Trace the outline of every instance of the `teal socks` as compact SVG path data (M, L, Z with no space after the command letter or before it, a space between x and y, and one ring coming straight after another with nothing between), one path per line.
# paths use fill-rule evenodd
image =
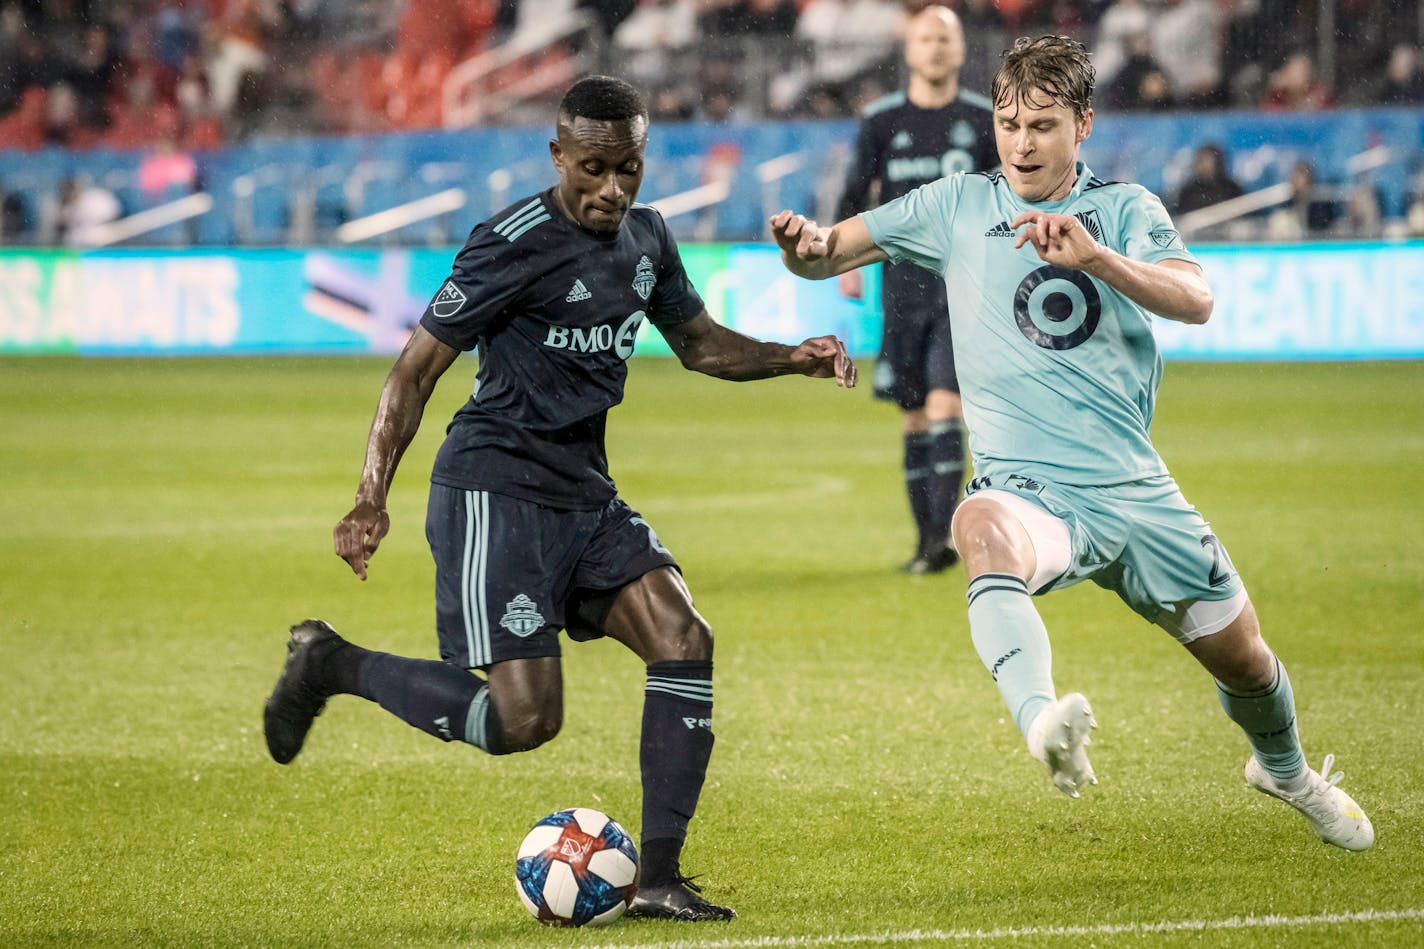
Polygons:
M1267 688L1257 693L1241 694L1230 691L1218 681L1217 688L1220 704L1228 716L1242 728L1257 760L1266 771L1279 782L1290 782L1304 772L1306 765L1298 737L1292 688L1284 666L1276 659L1276 680Z
M1056 698L1051 675L1051 648L1046 629L1032 602L1025 581L1010 574L985 573L975 578L968 586L968 614L974 646L996 684L1017 726L1025 735L1035 716Z

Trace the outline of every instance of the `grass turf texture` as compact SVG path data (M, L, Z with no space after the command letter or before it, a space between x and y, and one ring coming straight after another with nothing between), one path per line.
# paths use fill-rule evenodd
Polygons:
M259 709L279 670L288 623L317 614L365 646L433 657L431 566L422 533L426 477L446 420L467 393L474 363L461 361L440 385L391 497L393 528L363 585L330 552L329 529L348 507L385 360L137 360L0 359L0 669L0 943L7 945L577 945L1028 929L1013 945L1208 942L1212 945L1419 945L1424 921L1414 918L1146 934L1134 925L1268 916L1303 917L1424 908L1424 764L1420 764L1422 515L1418 466L1424 455L1424 372L1419 364L1171 365L1163 390L1155 438L1187 495L1210 517L1252 590L1270 640L1290 667L1310 762L1332 750L1379 832L1374 850L1354 855L1319 844L1296 813L1244 786L1245 741L1220 711L1209 679L1166 637L1091 584L1038 601L1054 639L1058 686L1087 692L1101 721L1092 756L1102 783L1076 802L1059 795L1025 752L968 640L961 573L910 580L892 569L911 549L894 412L867 395L801 379L734 385L696 377L663 360L638 361L608 435L614 477L681 560L699 606L717 631L717 748L683 865L742 918L721 927L624 922L606 930L552 931L535 924L513 896L513 851L532 822L562 806L598 806L638 833L641 667L616 644L565 645L566 727L547 747L503 760L427 738L359 699L336 699L293 766L277 767L264 752ZM1088 934L1052 935L1053 926L1108 927Z

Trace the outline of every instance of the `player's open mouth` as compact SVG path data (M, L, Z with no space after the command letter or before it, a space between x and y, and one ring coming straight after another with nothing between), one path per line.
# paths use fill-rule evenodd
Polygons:
M1039 170L1044 166L1038 165L1031 165L1013 164L1015 170L1024 175L1029 175Z

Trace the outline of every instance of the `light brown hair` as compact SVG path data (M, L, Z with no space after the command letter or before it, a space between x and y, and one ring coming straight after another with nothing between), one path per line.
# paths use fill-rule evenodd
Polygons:
M1018 98L1028 98L1036 89L1053 102L1069 108L1080 121L1091 108L1095 74L1087 49L1079 42L1068 37L1048 35L1035 38L1022 37L1016 40L1012 49L1004 52L1003 60L993 80L991 97L996 109L1010 104Z

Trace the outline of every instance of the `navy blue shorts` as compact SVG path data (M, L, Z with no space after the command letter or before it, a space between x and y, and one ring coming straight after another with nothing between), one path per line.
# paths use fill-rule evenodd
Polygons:
M437 626L441 657L463 668L481 668L506 660L560 655L559 630L567 629L571 638L580 642L603 636L602 625L619 590L655 568L678 565L650 526L617 496L600 511L573 511L556 509L509 496L432 483L425 531L436 566Z
M912 264L886 265L882 298L884 314L881 348L875 367L874 394L879 399L893 401L905 410L923 408L928 391L936 390L959 391L944 284L937 276Z

